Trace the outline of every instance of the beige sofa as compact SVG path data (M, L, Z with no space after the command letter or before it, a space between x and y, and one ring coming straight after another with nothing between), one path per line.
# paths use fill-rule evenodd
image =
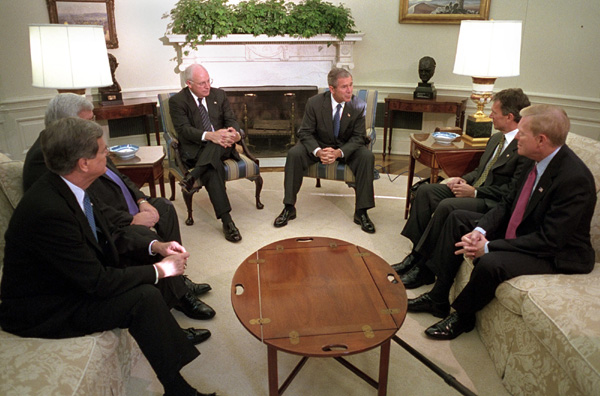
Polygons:
M126 330L107 331L83 337L55 340L18 337L0 330L0 396L74 395L83 395L104 396L125 395L125 389L132 367L142 355L137 344ZM22 162L12 160L0 152L0 276L4 258L5 233L11 215L22 195Z
M558 395L565 396L575 396L579 395L600 396L600 211L597 204L592 223L592 243L596 253L596 266L590 274L580 275L537 275L521 276L502 283L498 288L494 300L477 314L477 327L480 336L490 355L506 389L513 395L542 396ZM600 190L600 142L570 133L566 142L587 165L595 176L597 195ZM461 266L451 293L451 299L455 298L467 282L473 266L471 262L465 260Z

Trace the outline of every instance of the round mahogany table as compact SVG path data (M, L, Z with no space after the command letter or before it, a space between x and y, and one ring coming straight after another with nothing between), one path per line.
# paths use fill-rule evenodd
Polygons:
M341 240L321 237L306 237L282 240L265 246L249 256L238 268L234 275L232 283L232 305L239 320L248 331L267 346L268 362L269 396L280 395L289 385L309 357L330 357L334 358L378 390L378 396L386 395L390 350L390 340L401 326L406 316L407 298L403 284L387 262L366 249ZM367 351L380 346L379 380L375 381L342 357ZM277 370L277 351L304 356L279 389Z

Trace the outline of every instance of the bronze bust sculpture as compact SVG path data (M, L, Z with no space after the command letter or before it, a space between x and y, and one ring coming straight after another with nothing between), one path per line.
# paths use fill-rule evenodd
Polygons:
M414 99L432 99L436 97L436 90L433 83L429 83L429 81L435 73L436 63L432 57L426 56L421 58L419 62L419 76L422 81L415 90L413 95Z

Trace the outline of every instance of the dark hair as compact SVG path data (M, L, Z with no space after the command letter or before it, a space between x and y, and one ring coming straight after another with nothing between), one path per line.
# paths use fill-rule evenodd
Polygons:
M352 77L351 73L347 70L342 68L333 67L329 72L327 77L328 85L329 86L333 86L331 87L337 88L338 79L343 78Z
M74 170L80 158L95 158L98 151L98 139L103 137L103 133L102 128L95 122L81 119L77 117L68 117L53 122L41 133L40 138L43 155L46 165L50 171L59 175L66 175Z
M493 101L499 101L501 106L501 110L503 115L513 114L515 122L519 122L521 118L520 110L531 105L529 100L526 94L519 88L510 88L501 91L497 93L493 96Z

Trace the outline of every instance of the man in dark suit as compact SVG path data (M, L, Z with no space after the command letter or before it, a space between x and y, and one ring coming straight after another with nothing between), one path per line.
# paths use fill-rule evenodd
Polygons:
M517 154L517 142L514 138L518 131L517 127L520 119L519 111L531 104L521 89L506 89L494 95L490 117L493 121L494 127L498 132L491 137L476 169L460 177L452 177L444 184L425 184L419 187L410 210L410 215L401 233L413 242L413 250L401 263L392 266L400 276L406 288L413 289L425 284L431 284L434 280L433 265L428 259L433 247L437 242L445 222L451 212L460 209L484 213L495 207L500 200L513 189L516 180L530 161Z
M174 207L168 199L147 197L128 177L120 173L108 156L106 172L91 184L88 190L104 203L101 207L104 215L116 226L124 227L131 232L147 234L149 229L153 228L162 241L174 241L182 243L177 215ZM195 283L186 276L170 282L174 294L180 297L180 304L175 308L194 319L209 319L215 316L215 311L197 297L211 290L210 284L202 283ZM89 120L94 119L93 104L82 96L69 93L56 95L49 103L45 115L45 125L66 117L77 117ZM48 172L43 155L39 136L28 151L24 162L23 175L24 192L28 190L41 176ZM138 261L134 252L129 251L127 245L121 244L117 246L124 262L131 256L134 263ZM147 231L132 225L146 227Z
M338 161L345 163L350 167L356 178L356 194L354 222L360 225L362 230L369 233L375 233L375 226L368 216L367 210L375 206L373 185L374 173L374 158L372 153L366 146L366 136L365 123L366 103L352 94L353 86L352 75L346 69L334 68L328 74L329 91L312 97L307 102L302 124L297 134L299 142L287 153L284 178L284 209L274 222L274 227L283 227L291 220L296 218L295 202L303 180L303 175L310 165L319 161L326 165Z
M588 273L593 269L595 258L590 239L590 225L596 202L595 180L588 168L565 143L570 126L569 118L561 108L549 105L537 105L522 109L518 137L518 153L534 161L522 174L515 189L494 208L485 214L461 210L453 212L447 220L439 243L435 248L432 259L436 266L437 279L431 291L408 301L408 310L412 312L428 312L441 318L449 314L449 291L462 260L462 254L476 259L470 281L451 305L456 311L426 330L428 336L439 339L452 339L474 327L475 314L494 298L497 286L503 281L520 275L564 273Z
M222 220L224 236L227 240L233 242L239 242L242 238L241 233L235 225L230 215L231 207L226 191L225 184L226 175L222 161L231 158L239 161L240 157L235 148L237 143L242 139L241 130L224 91L216 88L211 88L211 80L208 73L204 67L198 64L192 64L184 70L184 78L187 86L169 99L170 113L180 145L180 154L182 159L188 167L193 168L181 183L188 191L193 188L195 180L201 180L208 193L217 218Z
M115 228L105 220L100 211L93 209L103 204L86 191L90 184L105 172L107 149L100 126L93 122L72 117L53 122L42 133L41 144L49 170L24 195L12 216L7 231L3 274L1 286L0 321L3 330L25 337L61 338L74 337L117 328L127 328L140 347L165 389L165 395L199 395L179 373L180 369L200 354L182 331L170 312L170 307L159 290L162 284L184 273L189 254L178 242L163 242L135 236L130 242L135 245L139 256L158 255L164 258L154 264L123 267L113 241L132 237L132 233L123 233L123 228Z

